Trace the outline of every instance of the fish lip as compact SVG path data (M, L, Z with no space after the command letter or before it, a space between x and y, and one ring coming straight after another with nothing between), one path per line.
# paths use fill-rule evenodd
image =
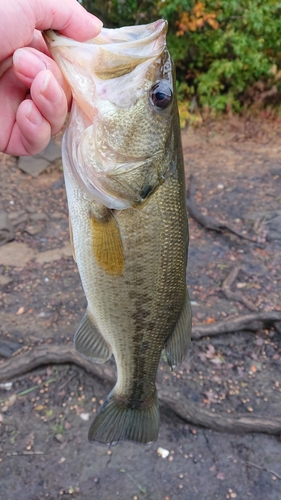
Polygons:
M76 45L92 44L102 46L112 46L113 48L122 44L122 50L127 47L129 48L133 48L141 43L146 44L158 39L162 34L165 38L168 28L168 23L165 19L160 19L155 22L143 25L112 29L108 28L103 28L98 36L92 39L82 42L75 41L58 33L54 30L46 30L42 32L44 39L48 46L53 46L53 47L61 45L68 46ZM134 36L134 39L131 39L130 30L136 32L136 28L138 31L137 36ZM114 38L109 37L111 33ZM122 39L118 41L118 36ZM144 35L148 32L147 36Z
M113 47L122 45L122 50L127 47L132 49L135 45L139 45L141 43L146 44L158 39L161 35L165 36L167 32L168 28L168 23L165 19L160 19L154 22L144 25L126 27L114 29L103 28L98 36L86 43L92 42L94 44L102 45L107 46L109 45ZM135 35L138 28L139 33L132 40L130 37L130 31L133 30ZM122 37L120 36L124 35L124 38L129 38L126 40L122 39L118 41L118 36ZM110 35L114 30L115 39L111 39Z

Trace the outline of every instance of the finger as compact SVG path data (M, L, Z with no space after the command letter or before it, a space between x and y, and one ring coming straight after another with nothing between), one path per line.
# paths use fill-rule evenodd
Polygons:
M33 48L26 48L16 50L13 57L13 66L15 74L23 84L30 88L37 75L43 70L50 70L66 94L68 105L70 105L71 99L71 91L58 66L52 58Z
M84 41L98 35L102 26L102 22L97 18L88 12L75 0L29 0L29 2L19 2L19 0L6 0L5 7L1 11L1 34L0 57L4 59L10 56L17 48L27 46L34 40L34 30L39 30L54 29L59 31L63 34L78 41Z
M28 90L15 76L11 68L5 74L0 81L0 150L7 154L19 156L36 154L44 149L47 145L52 135L56 133L62 126L65 120L67 109L67 103L65 95L61 88L57 91L56 86L59 86L53 74L46 70L39 73L35 79L31 87L31 95L39 107L30 99L26 99L26 95Z
M103 23L95 16L89 13L75 0L49 0L47 4L44 0L43 1L33 0L34 4L35 28L39 30L54 29L59 31L64 35L79 41L84 41L98 35L102 27Z
M52 72L48 70L46 70L39 72L32 84L30 91L32 100L44 118L50 123L52 135L56 134L62 127L65 121L68 109L67 99L64 92Z
M26 99L19 105L16 116L16 120L12 129L10 136L10 138L5 151L6 154L12 154L17 156L32 155L36 154L43 150L49 143L51 136L51 124L44 118L31 99Z
M9 68L0 79L0 128L1 132L0 137L0 151L5 151L9 142L12 129L13 129L16 117L16 113L19 105L26 97L28 89L25 85L16 78L12 68ZM16 154L15 152L10 154Z

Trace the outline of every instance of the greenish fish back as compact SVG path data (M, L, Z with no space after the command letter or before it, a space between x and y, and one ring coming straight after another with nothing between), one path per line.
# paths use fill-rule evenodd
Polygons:
M157 439L159 430L159 416L157 390L155 390L149 403L144 402L139 408L133 407L120 400L113 390L109 395L101 408L99 413L94 420L91 425L88 436L90 442L97 442L101 444L109 444L114 445L124 441L130 441L143 444L151 442Z
M95 325L93 321L90 317L87 310L76 332L74 339L74 345L77 352L85 358L97 363L103 363L111 357L112 353L111 347L107 343Z
M191 336L192 318L192 314L190 302L188 293L186 290L186 297L184 305L182 311L175 328L172 334L167 340L164 345L166 355L169 366L173 369L179 364L183 361L187 354L189 346Z

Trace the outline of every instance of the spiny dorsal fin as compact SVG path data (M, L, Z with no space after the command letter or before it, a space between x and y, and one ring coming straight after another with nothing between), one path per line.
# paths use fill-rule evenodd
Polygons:
M183 361L187 354L188 349L190 341L191 334L192 320L192 313L189 298L188 292L186 290L186 299L178 321L174 330L172 334L165 343L164 346L168 363L173 370L178 364L179 364Z
M74 345L79 354L85 358L97 363L103 363L109 359L112 354L111 347L107 343L95 325L87 310L76 332L74 339Z

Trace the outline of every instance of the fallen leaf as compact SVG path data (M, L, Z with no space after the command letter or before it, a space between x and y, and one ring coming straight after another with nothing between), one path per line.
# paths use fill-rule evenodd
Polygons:
M6 404L8 407L12 406L16 401L17 397L17 396L18 395L14 394L10 396L7 401Z
M210 391L205 392L204 394L207 398L207 402L210 403L218 403L218 399L217 395L216 395L212 392ZM206 401L205 399L204 402Z
M160 446L157 450L157 454L163 458L167 458L168 457L170 452L168 452L170 451L161 447Z
M206 357L209 359L213 358L215 355L215 349L213 345L209 344L207 347Z
M216 479L224 480L225 478L225 473L221 472L219 472L216 477L218 478Z
M206 359L206 354L202 352L201 352L197 354L199 355L198 356L202 362L206 362L207 358Z
M61 434L57 434L56 433L55 438L59 443L63 443L64 441L63 435Z
M90 414L88 413L80 413L80 418L85 421L88 421L90 416Z
M217 365L220 365L224 363L224 360L221 358L217 356L210 360L211 362Z
M216 319L213 317L208 317L203 323L207 324L211 324L216 322Z
M34 439L35 437L33 433L32 433L28 435L25 441L26 449L26 450L30 451L34 444Z

